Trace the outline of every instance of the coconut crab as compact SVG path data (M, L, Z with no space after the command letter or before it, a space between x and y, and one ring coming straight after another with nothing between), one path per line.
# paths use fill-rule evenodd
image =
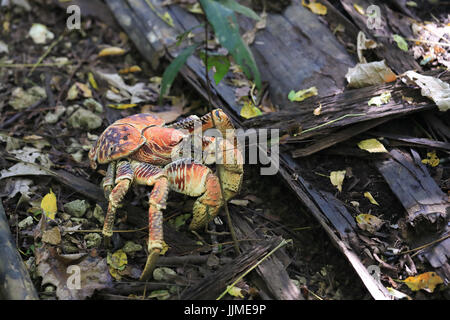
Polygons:
M224 202L239 192L241 186L243 173L242 155L239 150L232 123L226 114L221 109L216 109L201 117L193 116L167 126L163 120L151 114L136 114L119 120L107 127L89 152L90 165L94 169L100 164L109 164L102 185L105 195L109 202L102 232L107 244L113 233L115 214L132 183L154 187L149 196L149 226L148 257L140 280L146 280L150 277L163 246L163 215L161 210L165 208L169 190L195 197L198 197L193 206L193 217L188 229L197 230L206 226L209 221L217 215ZM221 134L222 138L201 135L201 147L205 156L205 164L194 161L189 158L179 158L185 146L197 132L197 124L201 125L201 132L215 127ZM211 164L220 158L223 166L218 167L218 176L206 164Z

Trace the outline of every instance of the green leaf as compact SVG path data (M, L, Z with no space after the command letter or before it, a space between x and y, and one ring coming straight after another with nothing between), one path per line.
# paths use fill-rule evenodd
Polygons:
M230 62L227 56L219 55L214 55L208 54L207 61L207 68L208 72L212 67L215 67L214 79L216 84L217 85L223 78L228 72L228 71L230 67ZM206 64L206 56L204 52L200 52L200 56L204 63Z
M256 86L259 90L261 87L261 81L260 74L253 56L250 50L243 40L239 32L239 28L236 17L233 11L223 5L219 2L211 0L199 0L206 15L213 28L217 38L221 45L228 50L238 65L242 67L244 74L249 78L253 78Z
M408 45L405 39L402 36L395 34L393 35L393 39L397 44L397 45L400 49L404 51L408 51Z
M234 0L218 0L219 3L225 7L226 7L234 11L244 15L248 17L259 21L261 19L251 8L244 6L240 5L239 3Z
M195 44L185 48L171 63L165 70L162 77L161 84L161 90L159 100L159 104L161 104L162 98L167 90L172 84L176 76L187 60L195 51L199 44Z

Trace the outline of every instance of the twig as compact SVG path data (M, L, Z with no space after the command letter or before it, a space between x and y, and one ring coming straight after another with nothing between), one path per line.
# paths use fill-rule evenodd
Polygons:
M450 237L450 234L447 235L439 239L433 241L429 243L423 245L416 248L412 249L402 252L397 253L397 255L401 255L410 253L412 252L421 250L434 244L441 241L445 240ZM412 257L418 254L420 252L417 252L410 257Z
M33 73L36 68L45 58L51 51L64 37L67 34L68 30L69 29L65 29L63 33L53 42L52 43L34 65L30 71L27 76L29 77Z

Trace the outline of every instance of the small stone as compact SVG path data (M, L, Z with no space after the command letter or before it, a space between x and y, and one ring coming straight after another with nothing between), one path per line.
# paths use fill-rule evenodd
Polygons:
M65 212L66 212L72 216L79 218L81 218L86 212L86 210L91 206L84 200L75 200L73 201L65 204L64 207Z
M26 109L40 100L46 97L46 93L44 88L38 86L34 86L27 90L22 89L24 88L19 87L13 90L11 95L11 99L9 101L9 105L11 105L14 109L19 110Z
M86 246L88 249L92 248L96 248L100 246L102 241L102 238L100 234L96 233L90 233L86 235L85 235L84 239L86 242Z
M67 109L63 106L57 106L55 110L53 111L49 111L45 116L44 121L49 124L51 124L56 123L66 110Z
M81 107L73 113L69 118L67 121L70 126L74 128L80 128L84 129L91 130L99 128L102 124L102 118L97 115L91 111Z
M153 272L153 279L157 281L166 280L170 280L170 276L176 276L176 272L173 270L169 268L165 267L161 267L159 268L155 268L155 270Z
M22 220L18 223L18 227L21 229L25 228L29 226L33 225L33 220L32 216L28 216L28 217Z
M83 104L84 106L92 110L93 110L98 113L102 113L103 112L103 108L102 104L91 98L87 99L83 102Z
M122 250L127 254L131 254L135 252L141 251L143 249L142 245L138 244L135 243L131 241L127 241L123 247Z

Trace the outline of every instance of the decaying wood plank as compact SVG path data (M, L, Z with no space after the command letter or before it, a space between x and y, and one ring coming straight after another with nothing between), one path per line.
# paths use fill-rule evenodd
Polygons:
M15 243L10 232L8 221L2 202L0 200L0 299L9 300L35 300L39 299L35 288L31 280L27 269L17 250Z
M415 112L429 110L437 108L434 102L421 96L419 89L413 88L404 84L399 80L396 82L350 90L346 91L340 94L323 97L314 97L299 103L296 111L281 111L274 113L269 113L244 121L243 125L248 128L277 128L286 133L286 123L297 124L304 130L311 130L288 139L288 143L305 140L325 132L328 133L333 129L341 128L345 126L365 121L382 118L407 115ZM370 99L387 91L391 91L391 98L388 103L378 106L368 104ZM445 72L440 78L443 81L450 82L450 72ZM322 106L320 115L316 116L312 112L320 105ZM404 101L402 97L413 97L414 101L410 104Z
M419 155L411 148L411 155L396 149L390 151L391 159L376 162L376 166L390 187L392 191L401 202L407 213L407 218L406 220L410 227L412 236L408 239L409 243L416 247L433 241L442 238L450 233L450 229L448 224L450 220L450 204L448 195L444 194L429 173L427 169L421 162ZM450 243L448 238L444 241L423 250L420 255L427 260L440 275L447 284L450 280L450 269L448 259L450 256Z
M261 263L257 268L257 272L264 282L273 298L280 300L303 300L298 287L293 283L286 271L287 266L283 265L282 260L278 258L282 251L278 251ZM264 235L253 226L252 226L238 214L232 214L232 221L236 234L237 240L256 239L263 239ZM240 243L240 247L246 250L251 250L252 246L255 241L245 241Z
M209 276L205 277L197 283L193 284L182 293L180 298L184 300L199 300L216 299L236 278L255 264L280 243L282 239L278 238L262 242L258 245L252 246L251 250L242 253L231 262L223 266Z
M450 151L450 143L423 138L418 138L412 137L391 133L375 131L376 132L372 131L368 133L378 137L383 137L398 142L397 146L398 145L414 146L441 150Z

